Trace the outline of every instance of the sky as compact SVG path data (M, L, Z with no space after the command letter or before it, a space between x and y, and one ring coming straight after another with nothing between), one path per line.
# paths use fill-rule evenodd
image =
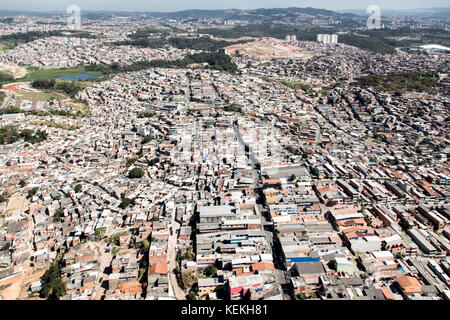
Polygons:
M244 9L267 8L308 7L333 10L358 9L365 9L370 5L378 5L382 10L395 9L409 9L424 8L449 7L449 0L330 0L162 0L56 0L0 0L0 10L48 11L65 11L69 5L77 5L83 10L129 11L149 11L166 12L190 9Z

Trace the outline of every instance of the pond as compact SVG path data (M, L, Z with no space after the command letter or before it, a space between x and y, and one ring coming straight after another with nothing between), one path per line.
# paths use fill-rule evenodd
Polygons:
M62 80L66 80L73 81L91 79L99 77L94 75L93 75L83 72L82 73L78 73L56 78L57 79Z

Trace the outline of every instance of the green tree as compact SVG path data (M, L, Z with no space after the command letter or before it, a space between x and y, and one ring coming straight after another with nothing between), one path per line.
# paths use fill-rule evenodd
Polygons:
M77 194L78 193L82 190L82 185L81 184L77 184L74 188L74 190Z
M63 216L63 210L59 208L59 209L56 210L53 216L53 222L58 222L60 221L62 216Z
M106 233L106 232L105 228L101 227L102 228L97 228L95 231L95 235L97 240L98 239L100 240L104 238Z
M27 198L30 199L36 195L38 190L38 189L39 188L35 187L33 188L28 191Z
M128 172L128 177L132 179L141 178L144 176L144 171L140 168L134 168Z
M217 270L218 270L216 266L212 264L211 265L210 264L207 268L206 267L204 272L207 277L211 277L216 274Z
M0 251L5 251L9 250L11 244L8 242L7 243L3 245L0 249Z
M304 293L300 293L296 295L297 299L301 300L305 300L306 299L306 295Z
M187 297L187 300L198 300L198 298L195 292L194 291L190 291Z
M7 202L8 200L6 196L2 195L0 195L0 203Z
M66 284L62 281L61 274L61 269L62 265L61 258L57 258L50 267L44 274L41 278L41 284L40 297L50 300L59 300L59 298L65 295L65 288Z

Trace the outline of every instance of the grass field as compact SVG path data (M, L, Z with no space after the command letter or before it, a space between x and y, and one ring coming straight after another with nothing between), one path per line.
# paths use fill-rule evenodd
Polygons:
M66 130L75 130L81 128L78 126L72 126L65 124L61 124L49 121L33 121L29 123L31 124L41 126L45 126L63 129Z
M85 67L81 66L69 68L53 67L45 67L41 68L35 67L28 67L28 74L24 77L16 80L21 81L32 81L40 79L52 79L60 77L67 76L73 74L85 72L92 75L98 76L103 75L99 72L90 72L92 71L86 72Z
M37 101L48 101L57 100L59 101L64 100L69 98L65 95L61 93L53 91L40 91L38 92L21 92L17 94L17 97L22 97L20 98L24 100Z

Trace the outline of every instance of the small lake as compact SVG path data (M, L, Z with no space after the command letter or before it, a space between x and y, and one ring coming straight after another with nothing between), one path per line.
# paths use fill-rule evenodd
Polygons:
M55 78L61 80L66 80L73 81L91 79L99 77L94 75L93 75L83 72L82 73L78 73L66 76Z

